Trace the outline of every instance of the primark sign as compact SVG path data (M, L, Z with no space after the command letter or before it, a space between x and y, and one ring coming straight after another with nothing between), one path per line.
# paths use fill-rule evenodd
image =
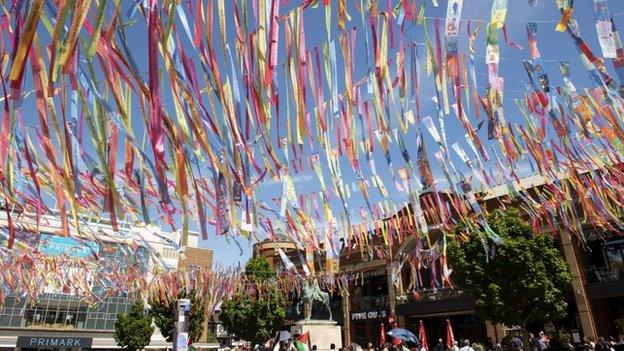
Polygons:
M92 344L92 338L70 337L52 337L30 336L19 336L17 340L17 347L32 348L90 348Z

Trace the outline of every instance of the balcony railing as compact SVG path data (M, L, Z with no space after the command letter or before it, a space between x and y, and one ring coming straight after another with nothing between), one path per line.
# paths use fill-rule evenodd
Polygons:
M449 299L457 298L465 295L463 291L459 289L453 288L441 288L439 289L427 289L419 290L412 292L402 294L397 296L397 303L402 304L412 302L418 302L439 301Z
M350 301L351 305L351 311L356 311L385 310L388 306L388 298L385 294L383 295L375 295L356 297L351 297Z
M614 266L610 267L604 266L589 266L585 271L585 275L586 283L596 283L615 282L624 281L624 266L622 267Z

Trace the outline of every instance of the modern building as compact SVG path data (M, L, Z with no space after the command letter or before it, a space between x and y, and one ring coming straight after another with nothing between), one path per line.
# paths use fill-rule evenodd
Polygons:
M38 233L33 217L16 213L12 217L15 227L15 238L45 255L54 256L65 255L94 261L97 255L98 269L107 270L132 266L148 275L157 266L170 269L201 267L210 269L212 265L212 250L198 248L198 233L190 233L187 248L181 248L174 243L179 242L179 232L164 232L158 227L141 223L119 223L119 231L113 231L110 223L105 220L96 221L89 218L82 218L81 234L72 231L71 236L61 236L61 224L57 215L46 215L41 218ZM20 296L8 296L0 310L0 347L4 350L19 348L24 350L71 348L118 349L113 336L117 313L127 313L134 299L124 291L93 304L88 304L76 296L67 287L55 288L49 285L35 302ZM8 222L3 210L0 219L0 245L6 245ZM170 346L156 329L149 348L164 348ZM106 287L96 285L92 286L95 292Z
M624 240L622 236L606 232L588 231L586 237L588 249L579 254L581 263L584 270L582 274L586 285L586 291L595 322L596 334L601 335L619 335L624 334Z

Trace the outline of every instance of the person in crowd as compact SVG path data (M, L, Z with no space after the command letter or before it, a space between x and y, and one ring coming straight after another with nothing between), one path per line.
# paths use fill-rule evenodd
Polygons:
M545 351L549 349L550 347L550 342L543 332L540 332L541 336L537 338L538 347L539 351Z
M515 335L511 341L513 348L514 351L522 351L524 346L523 344L522 337L521 339L520 335Z
M313 345L312 346L312 350L315 351L317 350L317 345L315 344Z
M564 346L565 350L568 351L575 351L576 349L576 348L571 342L571 340L568 340Z
M587 351L595 351L596 344L592 338L586 336L585 338L584 336L584 350Z
M474 349L470 346L470 342L469 339L465 339L463 342L463 347L458 351L474 351Z
M437 343L435 348L433 349L436 351L445 351L445 347L446 348L442 339L440 339L442 338L438 339L438 343Z
M493 346L493 351L503 351L503 348L501 344L499 343L495 343ZM456 351L455 349L454 351Z
M449 351L459 351L458 341L454 341L453 344L452 349Z
M512 344L512 338L508 335L505 335L501 341L501 344L503 351L514 351L514 348Z
M331 343L330 346L330 350L335 350L336 347L334 343Z
M539 337L541 341L540 346L541 344L542 350L546 350L550 348L550 338L544 331L540 331L539 333Z
M534 351L543 351L540 349L539 342L539 338L535 336L534 335L533 333L529 333L529 340L531 344L531 350Z
M595 346L595 351L610 351L611 347L609 343L606 341L604 337L599 337L597 342Z

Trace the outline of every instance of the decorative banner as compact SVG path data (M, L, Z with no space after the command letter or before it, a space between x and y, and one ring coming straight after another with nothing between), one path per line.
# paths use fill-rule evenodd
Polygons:
M537 46L537 23L533 22L528 22L526 25L527 34L529 46L530 55L532 59L535 59L540 58L540 53Z
M607 0L594 0L594 10L597 34L604 58L615 58L617 57L615 40L607 4Z
M227 233L230 229L229 224L229 207L226 181L224 175L218 172L217 181L215 187L216 196L217 202L216 208L217 218L217 234L223 235Z
M463 0L448 0L445 30L445 38L456 38L459 36L460 28L461 14L462 12Z
M83 218L110 220L112 231L121 231L125 223L145 222L179 229L180 238L167 238L181 253L193 228L208 240L210 231L232 239L275 240L277 229L305 252L306 274L328 278L322 283L335 290L348 282L337 265L342 249L380 258L387 255L382 246L404 241L410 232L422 240L414 258L443 263L427 228L440 226L450 233L458 219L483 232L487 247L499 239L484 223L486 211L475 194L499 197L501 203L516 201L535 227L567 228L581 236L581 224L616 231L622 224L618 209L624 198L624 172L617 165L624 156L624 48L615 26L621 14L609 14L606 0L594 0L595 18L601 57L583 38L570 0L555 0L561 13L556 30L568 32L572 41L556 44L576 46L581 60L541 57L538 41L556 34L551 25L541 25L538 39L536 22L508 19L508 0L494 0L485 37L466 19L467 31L461 32L463 0L447 0L446 19L427 16L428 1L351 2L307 1L287 7L285 1L248 1L126 2L86 1L72 2L33 0L7 6L0 22L0 197L8 225L0 233L0 298L15 291L36 299L48 281L68 281L53 289L73 291L92 302L101 298L83 278L91 273L109 294L132 287L146 290L147 283L136 267L102 274L89 260L105 250L100 237ZM517 59L499 46L500 31L507 45L521 49L508 35L526 26L530 60ZM25 240L20 232L26 220L39 235L49 214L59 219L58 237L49 238L46 233ZM162 270L170 268L145 238L134 238L132 245L143 247ZM326 37L313 44L310 34L324 18ZM449 284L447 269L435 271L432 285ZM543 181L530 190L523 188L521 178L530 174ZM525 68L529 84L502 73ZM562 80L546 74L549 63L559 64ZM588 86L572 74L582 67L590 78ZM484 60L476 60L478 43L485 44ZM29 264L39 276L27 280ZM132 43L148 42L145 52ZM360 12L356 24L351 21L353 11ZM426 283L414 277L414 287ZM503 72L498 64L511 61Z

